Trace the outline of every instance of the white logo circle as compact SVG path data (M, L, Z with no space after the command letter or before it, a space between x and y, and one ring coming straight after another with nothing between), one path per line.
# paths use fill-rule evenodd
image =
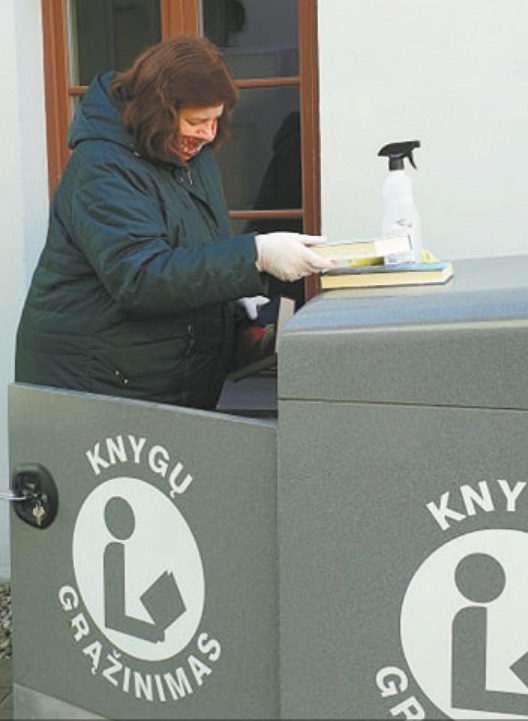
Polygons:
M202 560L194 537L185 519L173 502L160 490L146 482L133 478L123 477L110 480L96 487L86 498L79 512L73 533L73 564L78 587L87 609L96 625L112 644L134 657L151 661L164 660L177 654L188 644L196 632L202 616L205 598L205 586Z
M430 700L449 717L455 719L511 719L528 718L528 534L519 530L497 529L479 531L456 538L438 549L425 560L411 580L403 602L401 617L401 639L406 660L416 680Z

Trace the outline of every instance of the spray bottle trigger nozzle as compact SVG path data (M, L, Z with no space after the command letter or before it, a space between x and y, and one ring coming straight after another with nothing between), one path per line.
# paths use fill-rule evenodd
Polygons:
M382 147L378 154L380 156L389 157L390 169L400 169L403 167L405 158L408 158L412 166L415 168L417 167L414 160L413 154L413 150L421 145L420 141L417 140L413 141L407 141L391 143Z

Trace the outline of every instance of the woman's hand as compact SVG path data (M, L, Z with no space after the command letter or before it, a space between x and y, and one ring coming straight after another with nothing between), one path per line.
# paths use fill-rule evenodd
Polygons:
M308 247L325 242L325 237L286 232L274 232L269 234L255 235L257 253L256 267L260 271L266 272L283 281L294 281L311 274L320 272L334 267L334 262L321 257Z
M251 297L242 297L236 301L239 305L243 307L247 315L250 320L254 320L257 318L260 307L270 302L270 299L264 296L258 295Z

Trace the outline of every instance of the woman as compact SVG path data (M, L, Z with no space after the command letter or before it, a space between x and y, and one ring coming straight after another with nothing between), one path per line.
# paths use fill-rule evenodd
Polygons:
M141 54L127 72L99 74L86 92L69 132L70 159L53 200L46 243L31 283L18 329L15 378L20 382L210 409L217 404L233 349L235 300L255 311L266 289L265 273L291 281L329 266L307 246L320 241L317 237L289 233L231 236L228 213L213 150L227 138L230 116L237 99L237 90L219 50L203 37L178 36L157 44Z

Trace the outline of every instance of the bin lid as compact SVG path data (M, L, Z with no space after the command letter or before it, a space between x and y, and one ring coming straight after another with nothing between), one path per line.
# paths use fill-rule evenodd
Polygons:
M454 277L444 285L328 291L307 302L287 324L281 343L278 364L278 402L291 399L336 402L361 402L514 409L528 408L528 259L527 255L453 260Z

